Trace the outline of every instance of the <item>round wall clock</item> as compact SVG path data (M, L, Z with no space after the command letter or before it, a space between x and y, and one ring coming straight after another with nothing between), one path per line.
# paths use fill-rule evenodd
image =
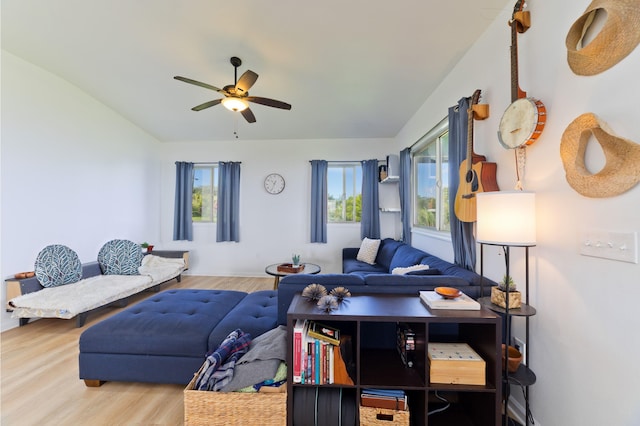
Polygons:
M264 186L266 191L271 194L277 194L281 193L284 189L285 185L285 181L283 177L279 174L275 173L271 173L265 178L264 182Z

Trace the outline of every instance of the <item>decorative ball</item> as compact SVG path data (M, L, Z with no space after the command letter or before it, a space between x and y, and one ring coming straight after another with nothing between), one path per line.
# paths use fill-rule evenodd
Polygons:
M335 287L335 288L331 290L330 294L334 296L340 304L345 298L351 297L351 294L349 290L344 287L340 286L341 287Z
M327 313L329 313L337 309L338 307L338 301L335 296L329 295L325 295L318 300L317 306L323 311Z
M327 295L327 291L325 287L319 284L310 284L302 291L302 297L303 297L310 301L319 301L322 297Z

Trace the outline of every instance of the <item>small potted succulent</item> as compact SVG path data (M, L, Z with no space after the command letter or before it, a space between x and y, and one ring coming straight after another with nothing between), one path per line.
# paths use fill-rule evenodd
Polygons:
M292 266L294 267L298 267L300 264L300 255L298 254L293 254L292 257Z
M516 285L511 276L505 275L498 285L491 288L491 302L496 305L506 308L506 294L508 291L509 305L509 309L517 308L521 308L521 293L516 290Z
M141 247L143 252L147 252L148 253L152 252L152 250L154 246L149 244L150 243L144 242L140 244Z

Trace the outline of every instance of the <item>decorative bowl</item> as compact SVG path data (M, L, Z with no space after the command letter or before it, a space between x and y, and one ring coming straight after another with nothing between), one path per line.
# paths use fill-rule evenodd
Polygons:
M436 289L435 287L435 292L441 296L446 299L454 299L460 296L462 293L461 291L455 288L449 287L437 287Z

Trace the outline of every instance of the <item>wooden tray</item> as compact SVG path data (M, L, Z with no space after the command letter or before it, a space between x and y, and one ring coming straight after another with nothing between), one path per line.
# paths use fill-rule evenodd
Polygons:
M304 270L304 264L302 264L296 267L294 267L292 263L284 263L277 266L277 271L279 272L292 273L298 273Z

